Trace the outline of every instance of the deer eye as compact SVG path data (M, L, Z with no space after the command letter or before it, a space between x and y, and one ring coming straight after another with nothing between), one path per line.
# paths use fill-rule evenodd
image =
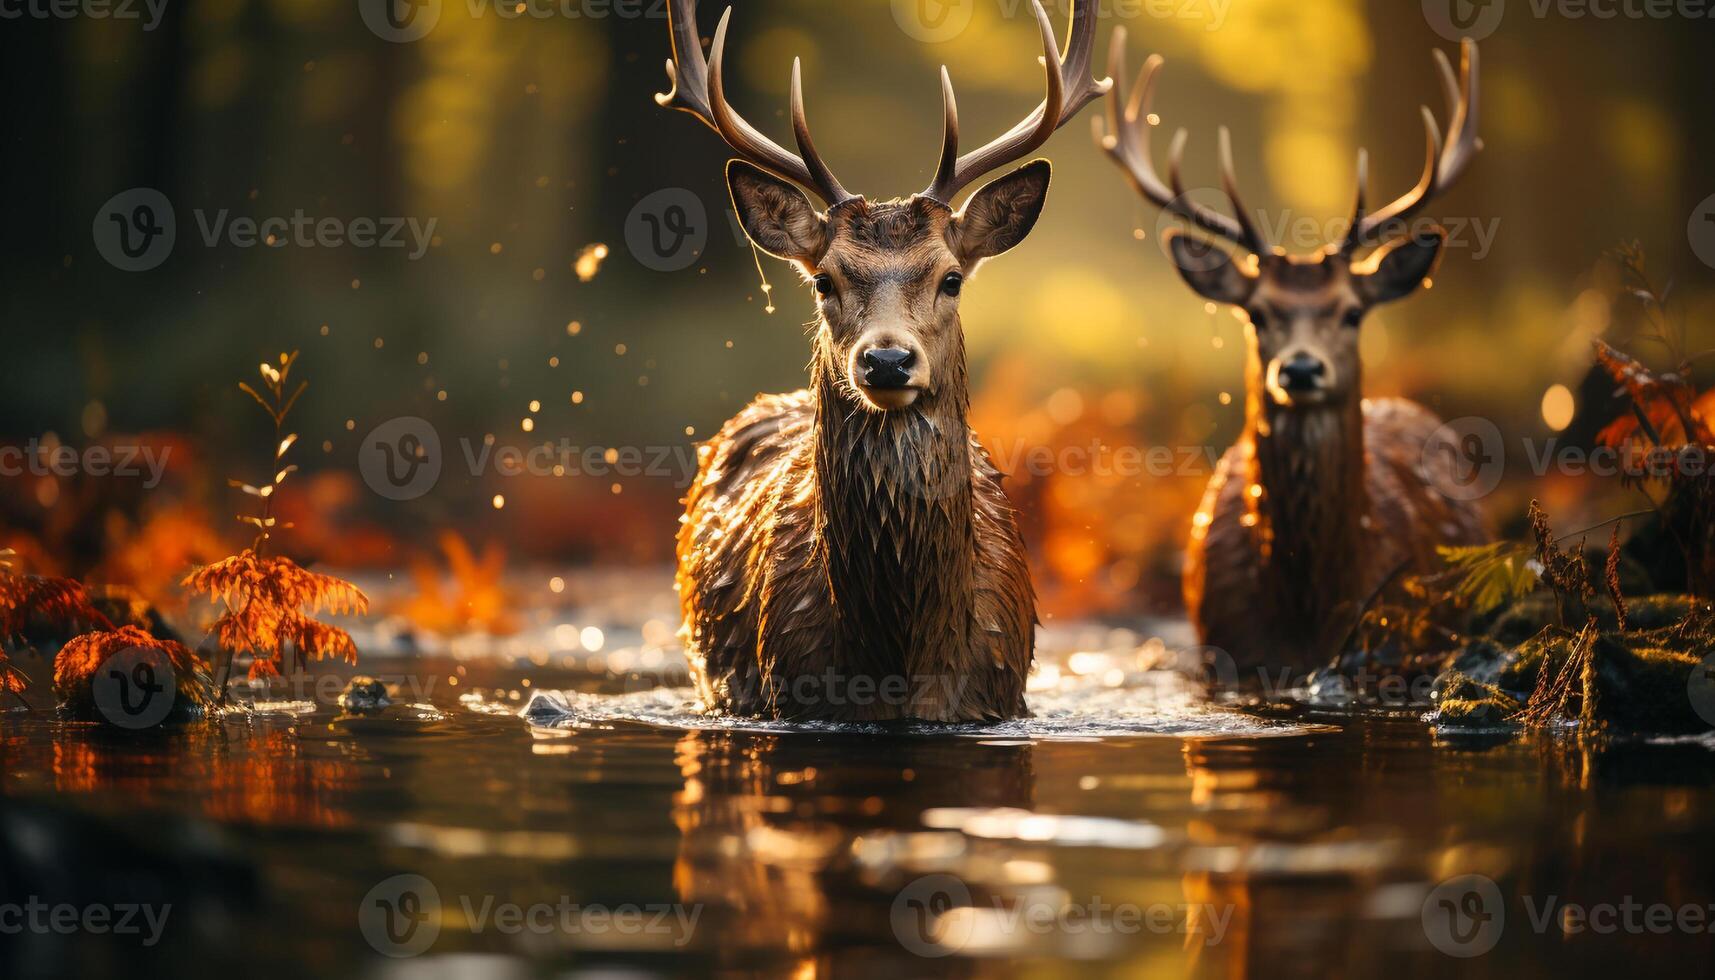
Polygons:
M1248 309L1245 311L1251 324L1258 330L1264 330L1268 325L1268 319L1265 313L1260 309Z
M952 298L959 295L962 288L963 278L962 274L956 271L948 272L941 282L940 287L941 293Z
M833 291L833 283L831 277L825 273L821 273L814 277L814 286L817 293L822 296L829 296Z
M1355 328L1359 326L1365 312L1359 308L1353 308L1345 312L1342 316L1341 321L1343 326L1350 328Z

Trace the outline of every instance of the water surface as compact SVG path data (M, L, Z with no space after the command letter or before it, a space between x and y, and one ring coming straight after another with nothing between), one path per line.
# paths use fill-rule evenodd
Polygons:
M1691 908L1715 903L1715 793L1709 740L1583 746L1568 738L1439 746L1417 712L1248 711L1209 701L1187 680L1143 669L1158 630L1049 629L1027 721L945 732L780 725L706 718L689 702L679 657L627 641L627 626L611 625L599 674L589 655L453 650L367 659L365 667L420 696L380 717L343 717L321 688L178 733L132 734L15 711L0 716L0 879L8 902L170 904L159 942L47 930L0 937L0 976L161 975L542 977L591 975L1368 976L1713 975L1715 944L1707 931L1651 930L1574 931L1564 909ZM1425 909L1467 897L1441 883L1471 873L1494 883L1452 951L1485 953L1458 959L1425 928Z

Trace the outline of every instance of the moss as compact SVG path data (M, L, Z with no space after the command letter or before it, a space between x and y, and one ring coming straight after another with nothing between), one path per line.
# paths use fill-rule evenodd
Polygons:
M1627 647L1618 643L1604 643L1597 647L1597 684L1600 691L1598 712L1613 724L1635 730L1683 733L1703 731L1712 727L1695 710L1687 692L1690 675L1702 660L1697 654L1649 646Z
M1510 724L1508 719L1522 708L1522 703L1516 698L1492 684L1485 683L1457 671L1451 671L1437 681L1436 708L1431 719L1435 725L1459 729L1489 729Z
M1644 631L1671 628L1689 620L1700 606L1692 597L1680 594L1657 594L1627 599L1628 614L1627 625L1629 631Z
M1595 700L1593 716L1597 722L1626 730L1670 733L1701 732L1712 727L1697 712L1686 692L1692 671L1715 646L1715 638L1680 621L1670 628L1621 632L1607 631L1598 634L1592 654ZM1537 690L1545 667L1556 678L1573 654L1578 634L1557 626L1546 626L1527 640L1501 655L1492 690L1522 705ZM1484 702L1486 698L1463 695L1453 686L1461 677L1481 687L1490 687L1461 673L1444 684L1449 699ZM1668 615L1673 609L1689 609L1689 599L1682 603L1670 601L1655 602L1645 616ZM1573 693L1566 706L1567 717L1576 718L1584 713L1582 692Z

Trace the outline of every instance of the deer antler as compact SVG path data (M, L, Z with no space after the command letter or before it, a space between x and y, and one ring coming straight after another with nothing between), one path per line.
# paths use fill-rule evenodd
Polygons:
M1439 48L1433 52L1448 108L1450 136L1444 146L1434 117L1427 105L1421 108L1426 134L1427 151L1424 171L1415 187L1385 207L1366 216L1367 153L1360 149L1357 175L1358 185L1353 220L1341 248L1342 254L1349 254L1372 239L1377 232L1393 223L1404 221L1419 213L1424 206L1443 193L1458 179L1484 144L1478 134L1478 53L1476 43L1468 38L1461 42L1461 67L1457 79L1446 56Z
M1169 147L1169 178L1164 184L1155 169L1151 147L1149 114L1156 79L1165 59L1153 54L1144 63L1129 97L1123 81L1128 75L1125 50L1127 34L1124 27L1115 27L1110 44L1109 73L1115 80L1107 103L1106 122L1099 116L1092 120L1096 142L1123 171L1140 196L1209 233L1228 240L1260 255L1269 251L1266 241L1251 220L1239 196L1232 158L1230 134L1225 126L1218 130L1223 191L1233 207L1234 216L1225 215L1187 197L1181 178L1182 153L1189 134L1184 128L1177 131Z
M722 15L713 40L709 60L705 62L696 25L697 0L669 0L669 20L674 56L665 64L672 90L654 96L658 105L690 112L715 131L744 159L815 191L830 207L857 197L844 189L814 149L803 107L800 61L794 58L790 102L794 134L800 153L793 154L757 130L732 108L724 96L722 64L731 7Z
M944 65L941 72L945 118L943 148L935 179L921 195L950 206L960 190L984 174L1027 155L1044 144L1053 133L1093 99L1109 91L1113 80L1092 78L1090 71L1096 22L1096 0L1074 0L1065 51L1057 49L1053 28L1040 0L1031 0L1043 41L1047 91L1044 101L1010 130L984 146L962 156L958 155L959 127L955 95L949 73Z

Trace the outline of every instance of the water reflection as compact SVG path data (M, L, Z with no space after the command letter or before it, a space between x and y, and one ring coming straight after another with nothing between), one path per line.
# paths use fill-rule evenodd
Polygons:
M674 820L682 836L673 878L682 902L706 904L721 964L738 965L759 954L789 954L814 975L830 971L832 950L843 948L874 960L911 962L891 937L890 915L896 894L909 875L956 867L975 880L1005 871L954 831L925 829L920 816L931 807L1030 807L1034 803L1031 745L986 746L936 739L689 732L678 739L674 753L685 783L674 801Z
M1715 966L1708 933L1596 933L1567 926L1565 903L1585 909L1632 900L1681 907L1715 902L1707 829L1715 819L1715 755L1702 745L1548 738L1484 745L1438 743L1413 715L1341 715L1335 727L1279 724L1159 699L1133 723L1186 734L1095 736L1076 729L1080 694L1046 702L1066 711L1023 728L943 734L698 727L673 696L588 695L603 711L551 729L520 719L519 678L494 670L477 696L464 684L430 709L352 720L330 709L231 719L160 738L12 714L0 729L0 882L6 892L88 902L93 896L138 894L172 902L183 917L156 954L87 936L32 935L0 952L5 977L112 968L213 976L243 968L265 950L280 963L347 975L373 973L384 960L356 929L356 909L377 883L406 872L431 878L442 894L438 939L413 969L472 966L534 976L584 968L781 974L1273 976L1440 972L1453 962L1425 932L1424 911L1442 881L1473 873L1493 881L1507 924L1492 950L1459 966L1478 977L1615 968L1653 956ZM470 910L489 900L526 906L563 900L602 905L670 903L697 914L694 930L663 935L502 933ZM1117 728L1136 697L1103 686L1101 726Z

